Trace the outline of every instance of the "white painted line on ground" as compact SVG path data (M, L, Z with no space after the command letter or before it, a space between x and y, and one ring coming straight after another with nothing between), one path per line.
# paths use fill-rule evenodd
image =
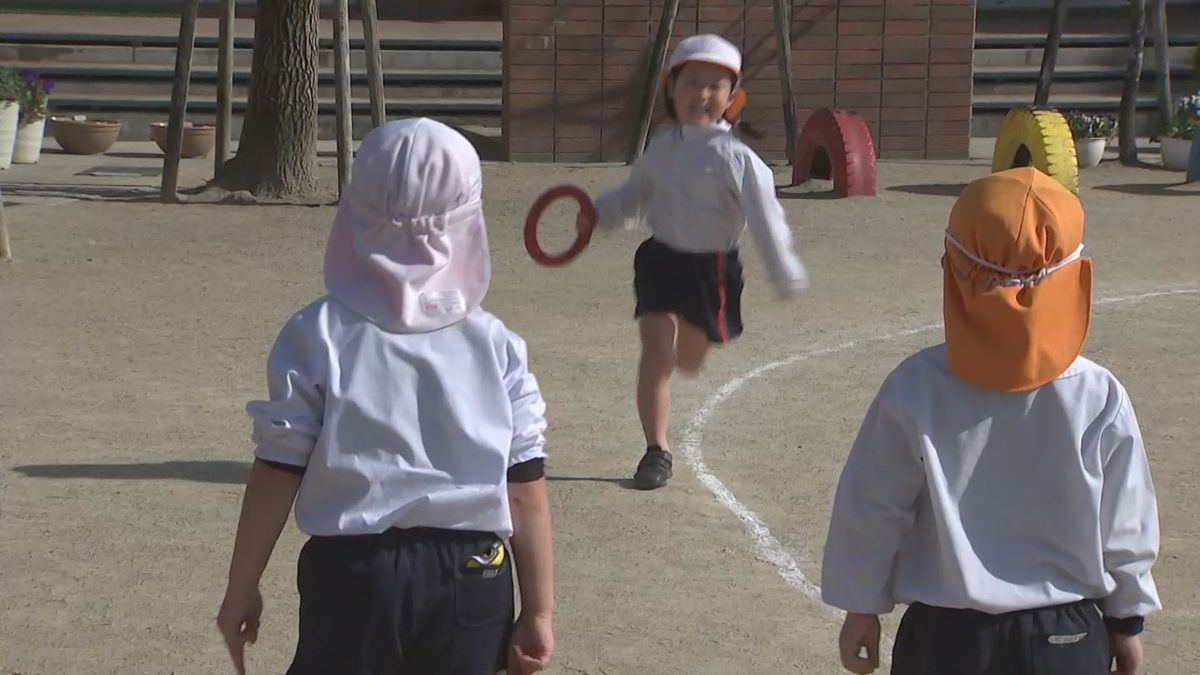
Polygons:
M763 559L776 566L784 581L838 617L844 613L821 602L821 588L809 579L802 570L798 556L782 544L759 517L734 495L731 490L706 466L702 452L703 430L718 408L749 382L777 369L791 366L814 357L843 353L871 343L886 341L940 329L943 324L939 322L903 331L849 341L830 347L798 353L757 367L725 383L702 404L682 433L681 453L700 481L713 495L720 504L732 512L742 523L753 542L756 553ZM1106 305L1173 296L1200 294L1200 288L1181 288L1112 297L1096 300L1093 305Z

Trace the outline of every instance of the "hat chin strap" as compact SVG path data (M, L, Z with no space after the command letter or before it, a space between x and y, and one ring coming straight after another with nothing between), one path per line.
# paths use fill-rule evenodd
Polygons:
M1004 267L990 262L978 256L964 246L947 231L944 238L961 253L975 263L996 273L993 277L993 286L1010 287L1018 286L1023 287L1035 286L1048 276L1080 259L1084 248L1082 243L1069 255L1063 259L1039 270L1031 272L1013 268Z

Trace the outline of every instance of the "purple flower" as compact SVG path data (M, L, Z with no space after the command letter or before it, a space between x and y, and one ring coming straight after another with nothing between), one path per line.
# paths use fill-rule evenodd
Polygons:
M36 82L38 79L38 73L32 69L27 68L20 71L20 76L23 82L30 84Z
M48 94L52 92L55 86L54 81L47 79L43 79L41 83L42 88L44 92Z

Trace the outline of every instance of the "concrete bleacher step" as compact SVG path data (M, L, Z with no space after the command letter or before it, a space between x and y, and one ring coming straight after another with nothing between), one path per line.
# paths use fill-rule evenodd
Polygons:
M975 96L973 102L972 137L994 137L1004 117L1012 108L1032 105L1033 93L1031 89L1028 94L1016 95L993 95ZM1094 113L1117 113L1120 103L1120 95L1064 95L1053 88L1049 100L1049 106L1066 112L1075 110ZM1140 132L1146 134L1156 133L1159 125L1156 98L1151 94L1143 94L1138 97L1137 122Z
M129 110L96 114L88 113L88 117L98 119L118 119L123 123L119 138L123 141L151 141L149 124L168 121L166 113ZM500 144L500 126L494 116L467 112L451 112L432 115L442 122L460 129L470 129L475 131L475 135L490 139L490 144ZM372 128L371 119L368 113L360 109L352 116L353 138L361 140ZM336 121L332 113L318 118L318 139L323 140L334 140L336 136ZM189 113L187 120L197 123L214 123L213 113ZM244 119L243 115L235 114L232 120L232 135L235 140L240 137ZM396 119L407 115L389 113L388 119ZM47 129L47 142L53 144L52 133ZM490 158L499 160L494 151Z
M167 121L170 108L170 94L163 96L143 96L114 99L56 97L50 114L66 116L81 114L97 119L118 119L124 123L121 135L122 140L150 140L149 123ZM429 116L448 123L500 128L501 99L401 99L393 98L388 100L386 109L389 119L411 116ZM197 123L211 123L215 120L216 98L190 98L188 102L187 119ZM335 120L335 99L325 98L318 101L320 138L334 138ZM369 99L352 99L355 135L358 139L370 129ZM233 128L235 136L239 133L246 108L246 99L233 100Z
M1063 95L1097 95L1107 93L1119 94L1123 86L1126 68L1118 66L1065 66L1056 68L1053 75L1052 92ZM974 93L976 97L998 95L1027 95L1033 97L1041 66L1006 67L985 66L974 69ZM1181 64L1172 64L1170 76L1174 90L1179 92L1193 90L1191 67ZM1154 93L1157 81L1156 71L1151 67L1143 67L1140 90L1146 93Z
M7 31L0 28L0 42L33 45L95 45L153 47L175 47L179 43L176 34L128 34L89 32L41 32ZM500 50L502 41L498 39L480 39L448 36L428 37L408 37L381 38L379 42L381 50L400 49L420 49L445 51ZM197 35L194 40L194 49L217 48L220 42L216 36ZM235 36L234 49L252 49L254 39L248 36ZM362 50L366 46L363 38L351 37L349 43L352 50ZM334 44L332 38L323 36L319 40L319 49L332 49Z
M1046 37L1044 33L1009 31L977 34L975 39L972 135L977 136L994 136L1004 116L1010 108L1031 104L1036 88ZM1050 105L1063 110L1073 109L1115 114L1119 107L1129 50L1127 36L1118 28L1109 32L1098 32L1112 28L1076 15L1076 25L1087 25L1088 33L1068 33L1062 38L1051 90ZM1192 64L1200 33L1173 31L1169 37L1172 87L1175 97L1191 91L1200 84L1192 80ZM1155 63L1156 58L1152 39L1148 39L1144 53L1137 114L1139 129L1147 133L1157 133L1160 125L1157 112ZM979 25L989 21L981 12ZM1189 23L1188 31L1195 30Z
M0 28L0 64L22 68L31 66L57 83L50 101L51 114L120 119L123 123L122 140L148 140L150 123L166 120L170 107L177 39L169 35L145 35L7 32ZM501 127L502 57L501 40L429 36L382 39L381 50L389 118L424 114L450 123L484 129ZM218 42L212 36L196 38L189 90L188 119L197 122L213 122L216 106ZM334 132L335 94L333 40L322 37L319 56L319 136L332 139ZM362 39L351 39L352 113L356 138L370 130L366 61ZM253 42L242 35L235 39L233 104L235 137L240 131L248 93Z
M1129 51L1127 47L1117 46L1104 46L1100 47L1061 47L1056 62L1057 66L1109 66L1122 64L1127 60ZM977 46L974 53L974 64L978 67L1012 67L1032 65L1040 67L1044 50L1040 47L1017 47L985 48ZM1191 64L1195 49L1195 45L1179 44L1172 44L1169 50L1171 64ZM1154 49L1148 46L1144 53L1143 64L1151 66L1157 62Z
M91 45L36 45L6 42L0 33L0 62L24 62L116 65L121 64L174 65L176 51L174 47L146 47ZM406 46L402 48L381 50L381 60L385 69L487 70L501 71L503 54L498 50L433 50ZM198 48L193 51L192 67L216 67L218 63L218 50L214 48ZM234 51L234 67L249 68L252 62L252 49L244 48ZM319 65L324 68L333 68L334 54L330 48L319 52ZM366 54L355 50L351 55L352 68L366 68Z
M174 67L138 65L43 64L23 62L9 62L12 67L33 67L56 82L55 97L78 97L87 96L110 97L170 95L174 80ZM392 94L399 92L409 98L474 98L499 97L503 81L499 71L434 70L415 70L401 71L385 69L384 77L385 93ZM193 68L189 84L189 96L216 97L218 73L214 67ZM243 98L248 95L251 76L249 68L238 68L233 73L233 96ZM368 96L368 79L366 70L351 70L352 96L364 98ZM335 74L331 68L319 71L319 96L332 98L335 94Z

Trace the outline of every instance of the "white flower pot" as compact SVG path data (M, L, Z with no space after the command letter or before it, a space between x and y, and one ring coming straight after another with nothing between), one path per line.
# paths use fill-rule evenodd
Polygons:
M1099 165L1109 142L1108 138L1088 138L1075 141L1075 145L1078 165L1081 168L1093 168Z
M11 165L19 117L19 104L15 101L0 101L0 169L8 169Z
M45 127L45 117L37 121L18 126L12 160L15 164L30 164L37 163L40 157L43 142Z
M1191 147L1191 139L1163 137L1160 142L1160 152L1163 166L1169 170L1176 171L1186 171Z

